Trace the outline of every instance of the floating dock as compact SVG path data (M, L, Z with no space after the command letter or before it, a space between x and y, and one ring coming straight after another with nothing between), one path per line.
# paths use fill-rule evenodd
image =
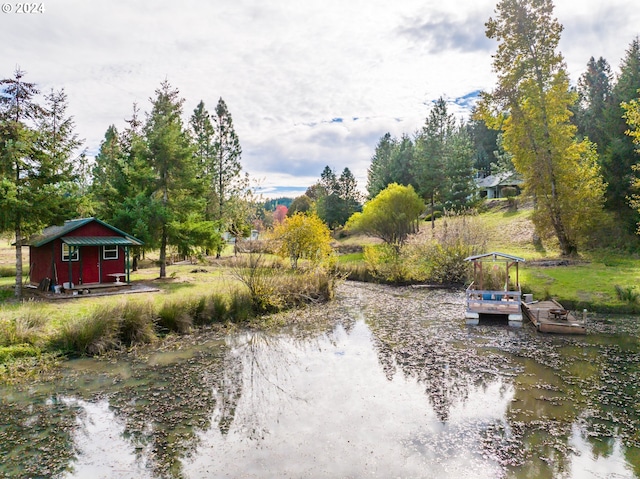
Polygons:
M518 264L524 262L524 259L500 252L492 252L465 258L465 261L473 262L473 272L474 280L466 290L465 313L467 325L478 325L481 316L500 316L506 318L510 326L518 327L522 325L523 315L521 304L522 295L519 281Z
M531 321L539 332L547 333L566 334L586 334L586 318L578 319L569 311L564 309L562 305L554 300L544 300L546 301L526 302L522 302L522 310L527 318Z

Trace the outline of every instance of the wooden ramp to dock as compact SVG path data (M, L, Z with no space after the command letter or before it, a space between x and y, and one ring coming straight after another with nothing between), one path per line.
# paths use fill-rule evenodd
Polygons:
M538 331L546 333L569 334L586 334L586 325L584 319L578 319L569 311L565 310L561 304L554 300L547 300L528 303L522 302L522 308L525 314L534 325Z

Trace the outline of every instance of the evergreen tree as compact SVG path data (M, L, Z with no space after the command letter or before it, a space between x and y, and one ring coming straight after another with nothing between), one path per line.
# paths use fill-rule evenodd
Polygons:
M498 132L488 127L482 119L477 117L474 109L471 116L471 120L465 125L474 147L473 162L474 169L483 177L487 176L493 173L492 166L496 159L495 155L498 150Z
M51 187L55 189L56 200L52 207L54 221L59 222L76 215L78 205L82 199L79 195L78 188L78 172L84 153L78 151L83 142L75 132L75 123L73 118L67 115L68 102L66 92L62 89L58 91L52 90L44 96L44 114L39 123L38 150L50 161L42 162L39 167L39 175L47 177ZM47 172L44 168L49 168Z
M155 190L152 197L156 205L151 205L152 209L160 211L159 229L153 233L159 243L160 255L160 278L166 277L167 245L180 242L182 225L188 222L191 213L203 211L202 204L199 200L201 189L197 178L194 158L188 134L183 127L181 118L183 99L179 98L179 92L165 80L156 91L156 97L151 99L152 109L147 119L144 129L150 164L155 174Z
M448 113L445 99L441 97L436 101L421 131L416 139L416 151L414 162L414 169L417 182L416 192L430 203L432 230L434 227L436 201L440 201L445 183L445 167L447 160L447 144L455 130L455 120L452 114Z
M373 198L390 184L395 182L404 185L414 184L416 180L414 175L413 168L414 157L415 151L413 142L408 135L403 134L400 139L392 138L390 134L386 133L379 141L377 146L370 166L368 170L368 181L367 190L369 198Z
M318 184L318 197L316 200L316 208L317 214L330 228L334 228L340 225L340 209L339 184L335 172L329 166L325 166Z
M220 219L220 205L218 191L220 187L220 180L217 174L219 158L216 156L215 141L215 133L210 114L206 109L203 101L200 101L193 113L190 120L191 132L194 144L194 154L196 159L198 174L204 183L206 200L205 217L210 220Z
M474 151L472 142L464 125L457 127L447 143L447 153L445 159L445 185L443 189L443 202L445 207L455 211L459 211L467 207L474 197L476 191L474 179L475 174L473 162L474 156Z
M357 182L354 176L348 167L345 167L338 180L338 195L341 201L340 224L343 226L352 214L360 210L361 202L361 196L357 188Z
M416 182L413 172L414 157L415 153L413 141L407 134L403 134L399 140L395 142L394 147L391 152L389 175L392 183L397 183L405 186L414 185Z
M213 161L210 167L210 173L215 182L212 186L212 192L217 198L218 207L215 216L216 220L224 220L225 204L232 198L240 193L246 186L241 175L242 168L240 161L242 151L239 140L234 128L232 118L225 102L220 98L215 110L214 127Z
M388 132L379 140L377 145L368 170L368 175L367 190L369 199L373 198L389 184L392 183L390 172L391 156L395 145L395 141Z
M609 64L602 56L596 61L592 56L587 65L587 71L579 78L577 87L578 101L574 108L575 115L573 120L578 128L578 135L585 137L596 144L599 154L603 153L608 145L606 127L604 115L611 102L612 91L611 87L612 75Z
M640 162L640 155L634 148L631 138L626 135L627 125L623 117L624 113L621 104L637 97L637 91L640 87L640 40L637 36L629 46L620 67L620 73L612 90L611 101L605 112L606 130L609 135L606 149L603 154L602 162L604 179L607 183L607 207L621 215L622 218L632 229L640 217L628 207L627 199L631 192L633 178L632 166Z
M93 179L90 190L98 216L113 225L132 234L143 241L146 247L152 248L160 246L154 233L160 229L161 219L161 204L152 196L156 190L156 176L149 158L146 142L142 132L142 123L139 117L139 107L134 103L131 119L126 120L128 127L120 134L113 124L107 129L92 170Z
M90 189L91 194L96 204L96 215L112 225L116 209L122 200L129 197L129 191L124 191L123 186L126 180L124 176L125 154L119 133L115 125L110 125L106 131L98 153L95 158L92 174L93 179Z
M69 205L69 183L74 180L72 155L80 143L73 131L73 121L65 116L66 96L62 93L47 96L45 108L35 100L39 92L34 83L25 82L23 70L16 70L12 78L0 80L0 229L5 232L12 232L15 238L16 262L15 296L22 297L22 247L24 238L61 219L61 215L69 214L67 208L60 209L62 205Z

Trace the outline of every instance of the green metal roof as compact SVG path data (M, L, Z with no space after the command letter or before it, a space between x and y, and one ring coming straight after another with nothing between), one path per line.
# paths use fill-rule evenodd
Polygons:
M145 243L111 225L93 217L87 218L65 221L64 226L51 226L45 229L42 234L31 237L28 241L22 244L28 244L35 247L40 247L58 238L66 237L67 239L71 238L65 235L91 222L95 222L104 226L117 234L122 235L122 240L130 240L126 243L106 243L108 245L119 244L126 244L134 246L140 246ZM104 243L81 243L85 245L104 245ZM73 243L66 242L68 245ZM76 244L73 245L80 245L80 243Z
M131 246L138 246L142 243L124 237L116 236L103 236L99 237L61 237L62 242L70 246L112 246L116 245Z

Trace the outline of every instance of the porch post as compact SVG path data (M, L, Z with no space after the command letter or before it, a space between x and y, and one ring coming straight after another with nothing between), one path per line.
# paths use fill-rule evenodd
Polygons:
M71 247L72 246L68 245L68 280L69 288L71 288L72 282L72 254Z
M130 284L130 253L129 246L125 244L125 252L126 260L125 258L126 274L126 282Z

